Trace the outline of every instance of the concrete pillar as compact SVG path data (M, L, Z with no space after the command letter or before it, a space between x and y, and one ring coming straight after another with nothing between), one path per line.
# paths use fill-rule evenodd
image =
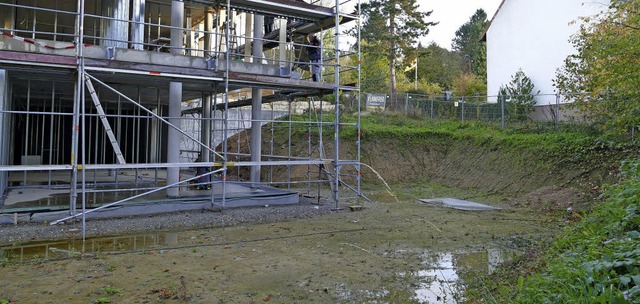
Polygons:
M261 106L262 102L262 89L253 88L252 91L252 114L250 150L251 158L251 162L259 162L261 159L261 147L262 137L261 122L260 122L262 114ZM253 188L259 187L261 169L260 165L255 165L251 167L250 181Z
M176 28L171 28L171 54L178 55L184 55L183 45L184 39L184 29L180 29L184 27L184 2L181 0L172 0L171 11L171 26Z
M185 53L187 55L192 55L192 50L190 50L194 48L193 41L194 43L194 32L190 29L192 29L192 18L191 9L186 9L186 31L184 39Z
M285 62L286 60L287 49L286 45L287 33L287 19L283 18L279 19L279 27L280 25L279 32L279 67L288 66L292 63L290 63Z
M250 46L252 42L252 36L253 18L253 14L247 13L245 13L245 39L244 58L244 62L248 63L252 62L251 53L252 55L252 50Z
M139 50L143 50L144 36L144 23L143 25L145 14L145 0L132 0L132 13L131 20L133 21L131 25L132 29L132 43L133 49Z
M253 50L252 54L254 58L254 63L261 63L263 56L263 42L262 38L264 37L264 16L255 14L254 17L254 24L253 35L254 39L253 44Z
M254 88L252 90L252 113L251 136L250 148L251 160L253 162L259 162L261 159L261 144L262 140L261 123L260 121L262 116L261 105L262 107L262 89ZM262 54L263 44L262 40L258 40L264 38L264 17L261 15L254 15L254 30L253 53L254 63L260 63L262 60ZM261 169L260 165L255 165L251 167L250 180L252 188L256 188L259 187L260 179L260 173Z
M129 26L128 22L119 20L129 20L130 0L102 0L102 15L111 18L120 19L116 20L103 19L101 22L101 31L105 39L102 40L102 45L110 47L124 48L128 48L129 32Z
M181 120L182 82L170 82L169 91L169 108L168 113L169 117L168 122L177 127L181 127ZM180 160L180 148L181 134L175 129L171 127L168 129L167 146L167 163L178 163ZM172 0L171 27L183 28L184 12L184 1ZM184 32L179 29L171 29L171 54L178 55L183 55L183 50ZM175 183L179 181L179 172L180 168L167 168L167 184ZM179 187L167 188L167 196L179 196Z
M211 122L212 96L208 94L203 97L202 112L201 140L207 147L211 147L211 135L212 131ZM201 160L204 162L210 162L210 151L203 146L201 149Z
M175 126L180 127L181 123L180 120L181 112L182 90L182 83L178 82L170 82L169 93L169 105L168 114L169 116L168 121ZM173 127L168 127L167 148L167 163L176 163L180 162L180 151L181 133ZM179 181L179 168L167 168L167 184L175 183ZM167 189L167 196L179 196L179 187L175 187Z
M206 13L204 23L204 31L208 32L204 34L204 58L216 56L213 52L214 47L214 38L213 31L215 26L214 23L214 16L215 12L213 7L208 6L206 9Z

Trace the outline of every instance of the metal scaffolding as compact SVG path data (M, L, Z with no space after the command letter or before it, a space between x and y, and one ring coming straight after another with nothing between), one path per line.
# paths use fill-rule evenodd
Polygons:
M22 214L25 220L34 220L33 214L44 214L54 223L103 214L124 215L113 207L129 208L131 214L185 210L191 208L226 208L243 199L297 202L298 191L311 197L313 184L317 185L318 202L324 188L331 188L331 199L338 209L342 200L361 198L360 159L360 5L359 0L327 0L321 1L277 0L265 5L266 1L250 0L204 1L200 0L107 0L97 1L69 0L45 1L0 0L0 95L0 133L5 140L0 146L0 214ZM309 33L322 38L321 81L311 81L311 68L305 49L314 47L305 39ZM340 140L341 132L354 132L355 144L343 153ZM352 115L346 118L341 100L347 97L356 100ZM355 28L358 37L347 38L341 31L344 25ZM355 83L346 83L340 76L346 72L356 76ZM333 133L332 141L323 138ZM24 196L24 189L34 189Z

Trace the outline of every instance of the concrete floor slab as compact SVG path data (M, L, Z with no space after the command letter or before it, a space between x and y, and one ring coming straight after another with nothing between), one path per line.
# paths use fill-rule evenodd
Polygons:
M269 187L251 188L249 183L231 182L222 183L217 179L209 190L197 190L195 186L189 185L180 188L180 197L167 197L164 191L155 192L133 200L87 214L87 218L121 217L194 210L218 210L226 208L296 204L300 202L298 193ZM17 217L17 222L47 222L62 218L69 214L69 189L63 189L32 188L11 189L4 198L4 205L0 205L0 224L13 223ZM98 183L98 188L88 188L85 196L88 210L123 199L127 197L144 192L146 190L114 192L115 188L111 186L106 188ZM78 209L81 204L81 195L78 199ZM222 201L223 191L226 199ZM105 180L111 178L104 175ZM121 182L126 178L121 178Z

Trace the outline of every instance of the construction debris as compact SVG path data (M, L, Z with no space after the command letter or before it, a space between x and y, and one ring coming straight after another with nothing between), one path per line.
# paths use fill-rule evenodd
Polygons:
M496 210L500 210L501 208L491 206L469 201L453 198L435 198L431 199L420 199L421 202L444 207L467 211L477 211Z

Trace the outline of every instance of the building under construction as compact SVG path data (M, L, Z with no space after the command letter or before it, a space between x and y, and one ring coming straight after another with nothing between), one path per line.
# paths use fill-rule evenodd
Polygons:
M228 0L224 1L132 0L0 0L0 148L0 221L65 221L74 217L101 217L241 206L299 203L299 194L319 197L324 193L337 206L347 198L360 198L359 56L359 0ZM354 132L349 156L341 152L340 132ZM312 48L320 49L321 59L310 64L308 54ZM345 120L343 100L349 100L352 114ZM309 43L311 33L322 40L320 47ZM320 66L320 79L313 79L311 71ZM291 134L305 129L306 139ZM279 140L274 145L274 134L280 134Z

